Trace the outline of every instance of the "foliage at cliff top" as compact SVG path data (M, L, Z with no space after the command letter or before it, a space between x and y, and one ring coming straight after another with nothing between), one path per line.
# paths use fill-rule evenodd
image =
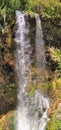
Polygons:
M40 0L28 0L29 2L28 8L31 10L35 11L33 12L37 12L41 15L43 16L41 17L60 17L61 13L60 15L61 5L61 4L59 0L42 0L44 1Z
M7 0L0 0L0 15L3 15L4 16L8 13L9 14L15 11L16 10L20 10L29 11L38 12L41 16L46 17L60 17L61 15L61 4L60 0L42 0L44 1L40 0L9 0L11 1Z

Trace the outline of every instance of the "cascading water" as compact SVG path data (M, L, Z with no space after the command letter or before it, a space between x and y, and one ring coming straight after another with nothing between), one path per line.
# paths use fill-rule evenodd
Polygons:
M22 14L21 12L17 11L16 12L16 23L17 27L16 34L16 39L15 37L16 44L17 48L16 46L15 62L16 62L15 66L17 74L18 84L18 94L17 98L18 100L16 116L16 130L45 130L45 127L48 120L47 111L49 107L49 99L45 96L38 90L35 90L34 94L33 95L29 95L29 93L28 93L26 88L29 83L33 81L30 80L32 79L30 75L31 71L31 65L32 61L31 58L32 50L29 38L28 37L29 31L29 27L28 18L27 14ZM44 55L43 53L43 57L44 59ZM41 60L40 62L42 62ZM44 65L44 62L43 63Z
M40 18L38 14L35 14L36 24L36 40L35 38L36 46L36 57L37 61L36 59L37 63L37 67L40 69L45 69L45 58L44 45L43 35L42 30L41 22Z
M36 46L35 44L36 56L36 63L38 74L38 83L40 78L40 80L45 80L43 79L47 78L48 75L46 70L45 63L46 63L45 56L45 52L44 43L42 29L41 21L38 13L37 15L35 12L36 26L36 35L35 42Z

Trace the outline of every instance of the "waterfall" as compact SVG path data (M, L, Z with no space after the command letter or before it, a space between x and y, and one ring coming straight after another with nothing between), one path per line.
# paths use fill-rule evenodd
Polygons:
M36 25L36 35L35 42L36 46L35 44L36 56L36 63L38 74L38 81L40 76L40 80L45 79L47 77L47 73L45 65L46 62L45 57L45 50L43 37L42 28L41 21L39 16L40 15L35 13Z
M45 67L45 58L44 45L43 35L42 30L41 22L40 18L38 14L35 14L36 22L36 36L35 40L36 44L36 57L37 61L36 59L37 63L37 67L39 67L39 69L44 69Z
M16 25L17 27L15 35L16 46L15 59L15 67L17 74L18 87L18 91L17 100L18 100L16 113L16 130L45 130L46 122L47 124L48 118L47 111L49 107L49 101L48 97L41 93L40 90L35 90L34 94L33 95L29 95L29 92L28 94L26 87L27 89L27 85L31 82L32 82L32 79L30 75L31 75L31 67L32 61L31 59L32 49L28 35L29 35L29 29L28 16L27 14L23 14L19 11L16 11ZM38 64L37 65L39 65L40 62L42 62L43 62L43 66L44 64L44 54L42 54L41 58L42 58L42 61L41 60L40 58L40 61L39 63L39 61L37 60ZM38 36L40 32L37 35L37 37L41 37L39 36ZM38 57L40 54L40 53L36 56ZM41 40L43 43L43 38ZM41 47L44 45L39 46ZM41 50L43 51L42 48ZM35 58L37 59L38 59L39 58ZM43 67L44 69L44 65ZM38 20L39 22L39 19ZM38 52L38 49L37 50Z

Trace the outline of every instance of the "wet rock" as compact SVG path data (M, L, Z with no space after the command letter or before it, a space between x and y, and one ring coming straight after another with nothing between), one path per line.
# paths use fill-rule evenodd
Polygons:
M58 26L58 22L60 26L60 22L61 20L59 19L54 19L56 20L52 19L44 19L46 20L42 19L42 24L44 37L45 43L46 45L54 47L61 48L61 44L60 40L59 36L60 38L60 33L59 33L61 29L61 25L59 28ZM54 23L55 23L55 24L54 25Z
M58 103L57 109L59 110L57 111L61 113L61 103Z
M58 103L57 108L57 112L58 110L56 117L58 120L61 120L61 103Z
M2 20L0 19L1 24L0 33L0 114L4 113L15 108L17 91L17 87L15 79L14 69L13 65L14 67L14 58L13 53L14 49L13 45L14 43L12 37L13 29L13 25L11 29L12 21L11 23L12 19L12 18L9 20L7 20L6 18L6 22L5 26L2 18ZM7 18L9 19L9 17Z
M4 82L4 78L1 72L0 74L0 84L4 83L5 81Z
M48 110L48 115L54 114L56 112L60 112L61 114L61 99L56 99L51 105L49 109Z
M7 63L11 66L15 65L14 64L14 60L13 57L11 53L8 53L4 55L4 59L5 63Z

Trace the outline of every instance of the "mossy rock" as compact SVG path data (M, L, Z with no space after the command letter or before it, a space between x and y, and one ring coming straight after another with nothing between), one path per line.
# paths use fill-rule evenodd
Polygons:
M2 129L6 130L8 129L9 130L14 130L14 122L15 112L13 111L11 111L9 112L4 115L0 116L0 130L4 130Z

